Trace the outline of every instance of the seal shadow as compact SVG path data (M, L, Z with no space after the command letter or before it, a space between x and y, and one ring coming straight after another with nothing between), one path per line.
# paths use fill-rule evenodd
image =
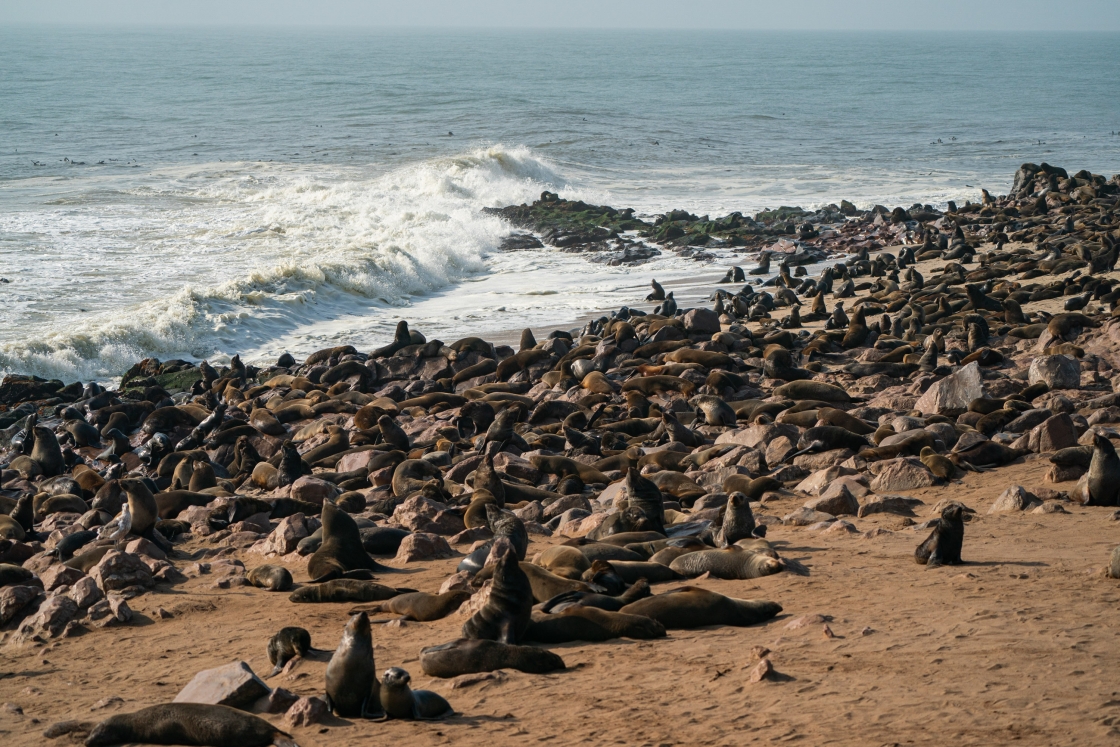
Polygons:
M933 567L956 568L967 566L982 567L1014 566L1035 567L1049 567L1051 564L1041 561L964 561L956 565L949 565L935 566Z

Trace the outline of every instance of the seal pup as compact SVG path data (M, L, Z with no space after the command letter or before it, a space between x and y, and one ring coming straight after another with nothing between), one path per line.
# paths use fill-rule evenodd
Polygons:
M454 715L454 711L446 700L435 692L427 690L412 690L409 685L411 677L408 672L398 667L393 667L385 672L381 681L380 696L381 707L388 718L411 720L435 720Z
M253 586L271 591L287 591L291 589L293 582L291 574L287 569L281 566L270 564L254 567L247 575L246 580Z
M328 500L323 506L321 517L323 533L322 545L312 554L308 564L308 572L312 583L320 583L339 578L370 578L370 572L387 572L393 570L373 560L364 549L359 528L351 516Z
M513 669L532 674L542 674L565 669L566 665L560 656L543 648L506 644L491 640L462 638L447 643L423 648L420 653L420 666L425 675L434 677L449 678L465 674L494 671L500 669Z
M502 643L514 644L519 643L531 621L533 598L533 590L529 579L520 566L516 554L508 544L503 543L497 548L499 553L495 566L489 595L484 606L462 625L462 633L465 638L496 640Z
M372 633L368 616L363 612L352 616L345 627L342 638L327 667L326 674L326 702L331 714L345 718L365 718L381 715L379 684L375 669Z
M288 662L292 659L305 656L308 652L312 651L310 634L306 629L298 627L285 627L270 638L267 647L268 661L275 666L269 676L274 676L279 673Z
M263 719L228 706L192 703L169 703L149 707L132 713L114 715L96 725L85 741L86 747L100 747L128 743L175 745L205 745L209 747L264 747L275 744L279 747L296 747L290 736Z
M940 518L927 539L919 545L915 552L915 559L917 563L933 567L944 565L958 565L964 562L961 558L964 532L963 509L959 504L953 504L943 508Z
M414 591L410 589L397 589L380 584L373 581L348 578L336 578L322 583L305 585L289 594L289 600L294 603L372 602L388 600L402 593Z

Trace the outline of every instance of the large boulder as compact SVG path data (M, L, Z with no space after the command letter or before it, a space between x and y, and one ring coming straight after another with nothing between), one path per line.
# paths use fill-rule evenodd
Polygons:
M337 485L311 476L301 476L291 486L290 498L321 505L328 500L332 501L340 495L342 491Z
M1021 486L1013 485L1005 490L996 500L989 509L988 513L997 513L1020 512L1041 504L1042 502L1036 497Z
M915 403L914 408L927 415L937 414L942 415L956 415L966 411L973 400L983 397L983 381L978 363L973 361L954 373L934 383Z
M1029 435L1028 447L1032 451L1038 453L1046 453L1077 445L1078 435L1075 425L1070 415L1065 412L1052 416L1033 428Z
M131 586L151 586L155 583L150 570L140 557L134 554L110 550L97 565L92 568L89 575L93 578L103 593L121 590Z
M830 488L820 497L807 502L804 507L813 511L822 512L833 516L848 515L856 515L860 508L859 503L849 490L846 485L839 485L834 489Z
M721 328L718 315L713 310L702 308L693 308L684 315L683 321L686 331L692 334L714 334L720 332Z
M435 534L420 532L414 532L402 540L395 558L396 562L409 562L419 560L429 560L449 558L455 554L445 538Z
M295 550L300 540L310 535L307 527L304 514L297 513L282 519L278 525L267 538L252 549L265 555L272 554L285 555Z
M251 669L245 661L238 661L219 667L199 672L175 698L173 702L222 705L245 709L253 704L258 699L269 694L270 689Z
M1028 371L1028 380L1031 385L1041 382L1045 383L1051 390L1060 389L1080 389L1080 366L1076 360L1066 355L1050 355L1037 357L1031 364Z
M42 604L34 615L26 619L19 627L18 638L25 640L37 636L44 638L52 638L60 636L68 624L78 613L78 605L67 596L61 594L50 597Z
M0 626L5 625L14 619L34 600L44 593L38 587L17 585L0 588Z
M892 493L937 485L937 478L917 459L910 457L906 457L883 462L879 472L870 485L872 491L879 493Z

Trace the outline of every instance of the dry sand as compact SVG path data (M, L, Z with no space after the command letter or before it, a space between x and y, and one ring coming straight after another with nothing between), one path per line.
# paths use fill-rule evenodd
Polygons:
M905 519L887 514L852 520L862 533L880 527L889 531L870 538L778 526L770 534L784 556L798 559L811 569L807 578L784 573L752 581L701 580L697 584L731 596L778 600L785 612L763 626L672 631L666 639L555 646L570 670L542 677L513 672L505 679L456 688L419 672L419 649L456 638L463 618L374 628L378 670L401 665L413 674L413 686L438 691L461 715L443 722L350 722L336 719L292 732L303 747L384 743L479 745L529 744L724 745L798 741L804 744L1072 745L1116 744L1120 717L1118 583L1099 574L1120 531L1110 509L1069 505L1069 514L988 515L988 506L1007 485L1039 486L1049 462L1036 459L988 473L967 475L961 483L911 492L927 504L917 512L920 522L940 498L958 498L979 512L966 526L963 567L926 568L913 562L913 549L926 534L903 526ZM259 674L269 672L264 644L282 625L304 625L318 648L334 649L352 604L295 605L285 595L248 587L221 590L206 574L167 591L132 599L136 620L131 626L94 631L42 647L5 647L0 665L0 701L22 707L22 716L0 707L0 744L42 744L44 727L65 719L93 720L171 699L199 670L243 659ZM459 560L412 563L407 574L384 575L382 580L434 592ZM322 695L326 656L269 681L301 695ZM756 646L769 647L777 675L772 681L749 682ZM801 503L790 497L761 511L781 516ZM820 620L791 630L790 622L806 615L825 615L831 638ZM113 695L124 702L93 712L94 704ZM562 540L534 538L530 553ZM258 556L241 554L248 568L263 562ZM170 620L154 619L157 606L172 612ZM297 580L307 578L303 568L292 567ZM681 584L658 584L656 593Z

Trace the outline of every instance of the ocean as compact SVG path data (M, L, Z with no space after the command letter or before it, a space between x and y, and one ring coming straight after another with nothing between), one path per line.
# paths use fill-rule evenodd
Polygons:
M141 357L266 360L345 343L368 349L387 342L398 319L445 343L469 334L570 325L588 312L641 302L651 277L676 283L746 261L726 254L704 264L670 254L636 267L608 267L553 249L501 253L496 247L509 228L480 208L532 201L544 190L650 215L676 208L713 216L789 205L816 206L847 199L862 207L978 199L981 187L1005 193L1019 164L1031 160L1110 175L1120 170L1120 35L1046 34L252 30L2 27L0 36L0 371L73 379L111 379Z

